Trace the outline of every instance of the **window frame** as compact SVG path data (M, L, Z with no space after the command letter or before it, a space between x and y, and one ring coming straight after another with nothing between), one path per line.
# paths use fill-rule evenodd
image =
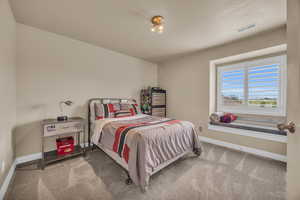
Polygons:
M285 91L286 85L286 55L278 55L276 56L272 56L265 58L254 58L249 61L242 61L238 63L229 65L217 66L217 111L222 112L230 112L244 114L269 115L280 116L284 116L286 113L286 100L285 96L286 90ZM280 64L279 69L279 77L280 75L279 84L279 92L277 108L268 108L254 107L256 106L251 107L248 103L248 76L249 68L257 66L267 65L275 62ZM231 71L236 69L239 70L243 69L245 73L244 82L244 90L243 88L244 96L244 100L243 104L235 106L227 106L222 104L222 100L221 87L222 81L220 75L221 72Z
M233 56L211 61L210 64L211 68L210 69L210 114L217 111L226 112L230 112L238 114L268 115L269 116L286 116L286 105L287 75L287 71L286 44L277 46L264 49ZM225 106L220 105L221 94L220 89L220 84L219 71L221 68L234 69L240 69L242 65L250 67L252 62L256 63L254 66L258 64L269 64L270 60L275 58L280 58L279 63L280 61L280 95L278 99L278 108L271 108L249 107L247 104L242 106L238 106L239 108L235 106ZM230 65L225 63L235 63ZM248 79L247 75L244 76ZM248 86L245 87L248 88Z

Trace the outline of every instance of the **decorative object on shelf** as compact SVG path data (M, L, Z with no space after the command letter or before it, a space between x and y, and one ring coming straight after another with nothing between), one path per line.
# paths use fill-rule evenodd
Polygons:
M282 123L277 125L278 130L283 131L287 130L291 133L295 133L296 126L294 122L288 122L290 123L285 124L287 123Z
M150 116L151 112L151 87L148 87L148 89L143 89L141 92L141 109L144 114L149 114Z
M213 123L230 123L236 120L237 120L237 116L231 113L215 112L210 115L210 122Z
M166 117L166 90L164 90L158 87L149 87L146 89L141 90L141 109L144 114L145 114L162 117Z
M222 116L225 114L222 112L215 112L211 114L210 117L210 122L220 122L221 115Z
M230 123L236 120L237 118L237 116L231 113L228 113L224 114L222 117L221 115L220 122L225 123Z
M74 152L74 138L71 136L67 137L59 138L56 139L57 153L58 156L63 156Z
M159 34L163 33L164 29L164 17L159 15L155 16L154 15L151 19L152 26L151 30L152 32L161 33Z
M64 121L68 120L68 116L66 115L64 115L63 109L63 105L70 106L75 103L69 100L66 101L61 101L59 104L60 109L61 113L61 116L58 116L57 119L59 121Z

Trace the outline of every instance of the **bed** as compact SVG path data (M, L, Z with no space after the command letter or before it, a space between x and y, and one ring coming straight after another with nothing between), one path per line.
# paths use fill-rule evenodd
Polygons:
M142 191L146 191L149 184L149 177L186 154L193 152L199 157L201 153L201 145L193 124L189 122L166 118L156 117L142 114L138 109L133 106L136 113L133 115L124 115L125 112L122 109L113 115L108 114L104 117L99 117L98 110L99 106L103 107L107 110L108 105L118 105L125 106L136 105L136 101L129 99L101 98L94 98L89 100L89 114L88 139L89 147L95 148L99 148L103 151L126 171L128 178L125 183L131 184L132 182L141 187ZM121 113L122 117L116 115Z

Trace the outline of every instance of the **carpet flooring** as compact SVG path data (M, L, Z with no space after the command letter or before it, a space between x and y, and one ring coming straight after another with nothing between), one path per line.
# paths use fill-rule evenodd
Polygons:
M278 200L285 199L286 193L286 165L283 163L240 152L209 144L203 143L204 151L200 157L196 157L192 154L185 157L170 165L158 173L151 177L149 189L146 193L142 193L136 185L125 185L126 175L124 171L100 150L89 153L87 157L79 157L47 166L43 171L38 169L36 164L20 167L17 170L6 196L5 200L100 200L211 200Z

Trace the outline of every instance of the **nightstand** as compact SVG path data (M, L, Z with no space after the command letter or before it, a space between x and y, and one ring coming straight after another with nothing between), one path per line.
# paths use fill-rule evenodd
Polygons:
M41 169L45 169L43 168L48 164L61 160L72 157L81 155L85 155L85 121L83 118L77 117L73 117L75 118L69 118L68 120L64 121L58 121L55 119L51 119L43 120L42 123L42 150ZM74 150L73 152L66 155L57 155L57 154L56 150L52 151L45 152L45 140L50 137L61 137L66 136L72 134L76 134L77 138L77 142L76 146L74 143ZM80 138L81 134L83 134L83 146L81 146Z

